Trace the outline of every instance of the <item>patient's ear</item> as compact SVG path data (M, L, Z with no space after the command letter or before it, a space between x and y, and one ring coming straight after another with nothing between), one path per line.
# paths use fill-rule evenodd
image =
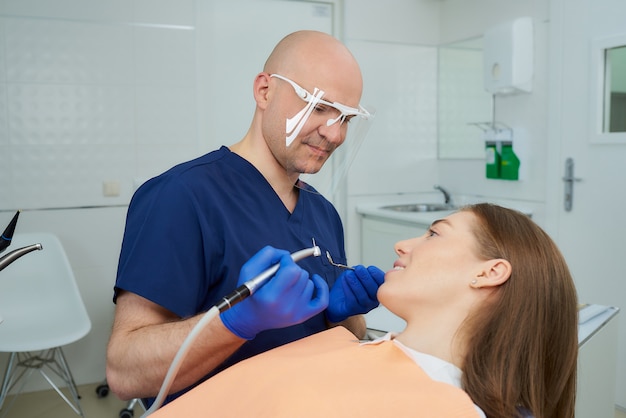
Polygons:
M479 288L493 287L498 286L506 282L510 277L512 269L510 262L505 259L493 259L485 262L483 271L472 281L472 287Z

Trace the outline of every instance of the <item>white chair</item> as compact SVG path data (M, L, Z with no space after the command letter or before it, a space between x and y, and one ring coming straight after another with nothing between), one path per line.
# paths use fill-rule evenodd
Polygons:
M34 251L13 262L0 272L0 316L4 319L0 326L0 352L10 353L0 393L0 413L6 414L12 405L13 401L2 411L4 402L9 392L16 395L13 399L22 391L28 379L36 370L78 415L84 416L74 380L62 350L62 347L81 339L91 330L91 323L79 292L73 272L61 243L55 235L47 233L25 233L14 235L9 251L40 242L44 248L40 251ZM60 390L65 384L70 392L71 400Z

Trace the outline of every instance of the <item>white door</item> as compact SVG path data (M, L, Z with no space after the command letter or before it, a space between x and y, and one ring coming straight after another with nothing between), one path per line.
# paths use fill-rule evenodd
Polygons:
M626 408L626 221L624 215L626 204L626 142L602 143L595 142L591 127L596 91L591 85L591 50L595 40L620 34L626 36L626 3L622 0L557 0L551 2L550 89L550 161L547 202L549 210L547 228L557 241L567 260L575 279L581 302L616 306L622 309L619 320L619 328L616 403ZM564 206L564 184L565 165L568 158L574 162L574 177L581 179L573 184L572 208L568 212Z

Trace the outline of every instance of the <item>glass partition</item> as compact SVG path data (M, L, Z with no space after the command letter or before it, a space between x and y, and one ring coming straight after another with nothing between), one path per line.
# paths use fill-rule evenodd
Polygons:
M438 76L438 155L439 159L484 159L485 155L483 132L480 128L472 124L489 122L492 118L492 96L483 88L483 52L482 37L449 44L439 47Z

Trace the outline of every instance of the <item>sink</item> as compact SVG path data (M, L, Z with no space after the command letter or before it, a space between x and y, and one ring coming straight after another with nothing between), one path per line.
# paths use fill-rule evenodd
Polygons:
M454 205L442 203L414 203L410 204L403 204L383 206L381 209L390 210L400 212L424 212L447 211L451 211L457 209Z

